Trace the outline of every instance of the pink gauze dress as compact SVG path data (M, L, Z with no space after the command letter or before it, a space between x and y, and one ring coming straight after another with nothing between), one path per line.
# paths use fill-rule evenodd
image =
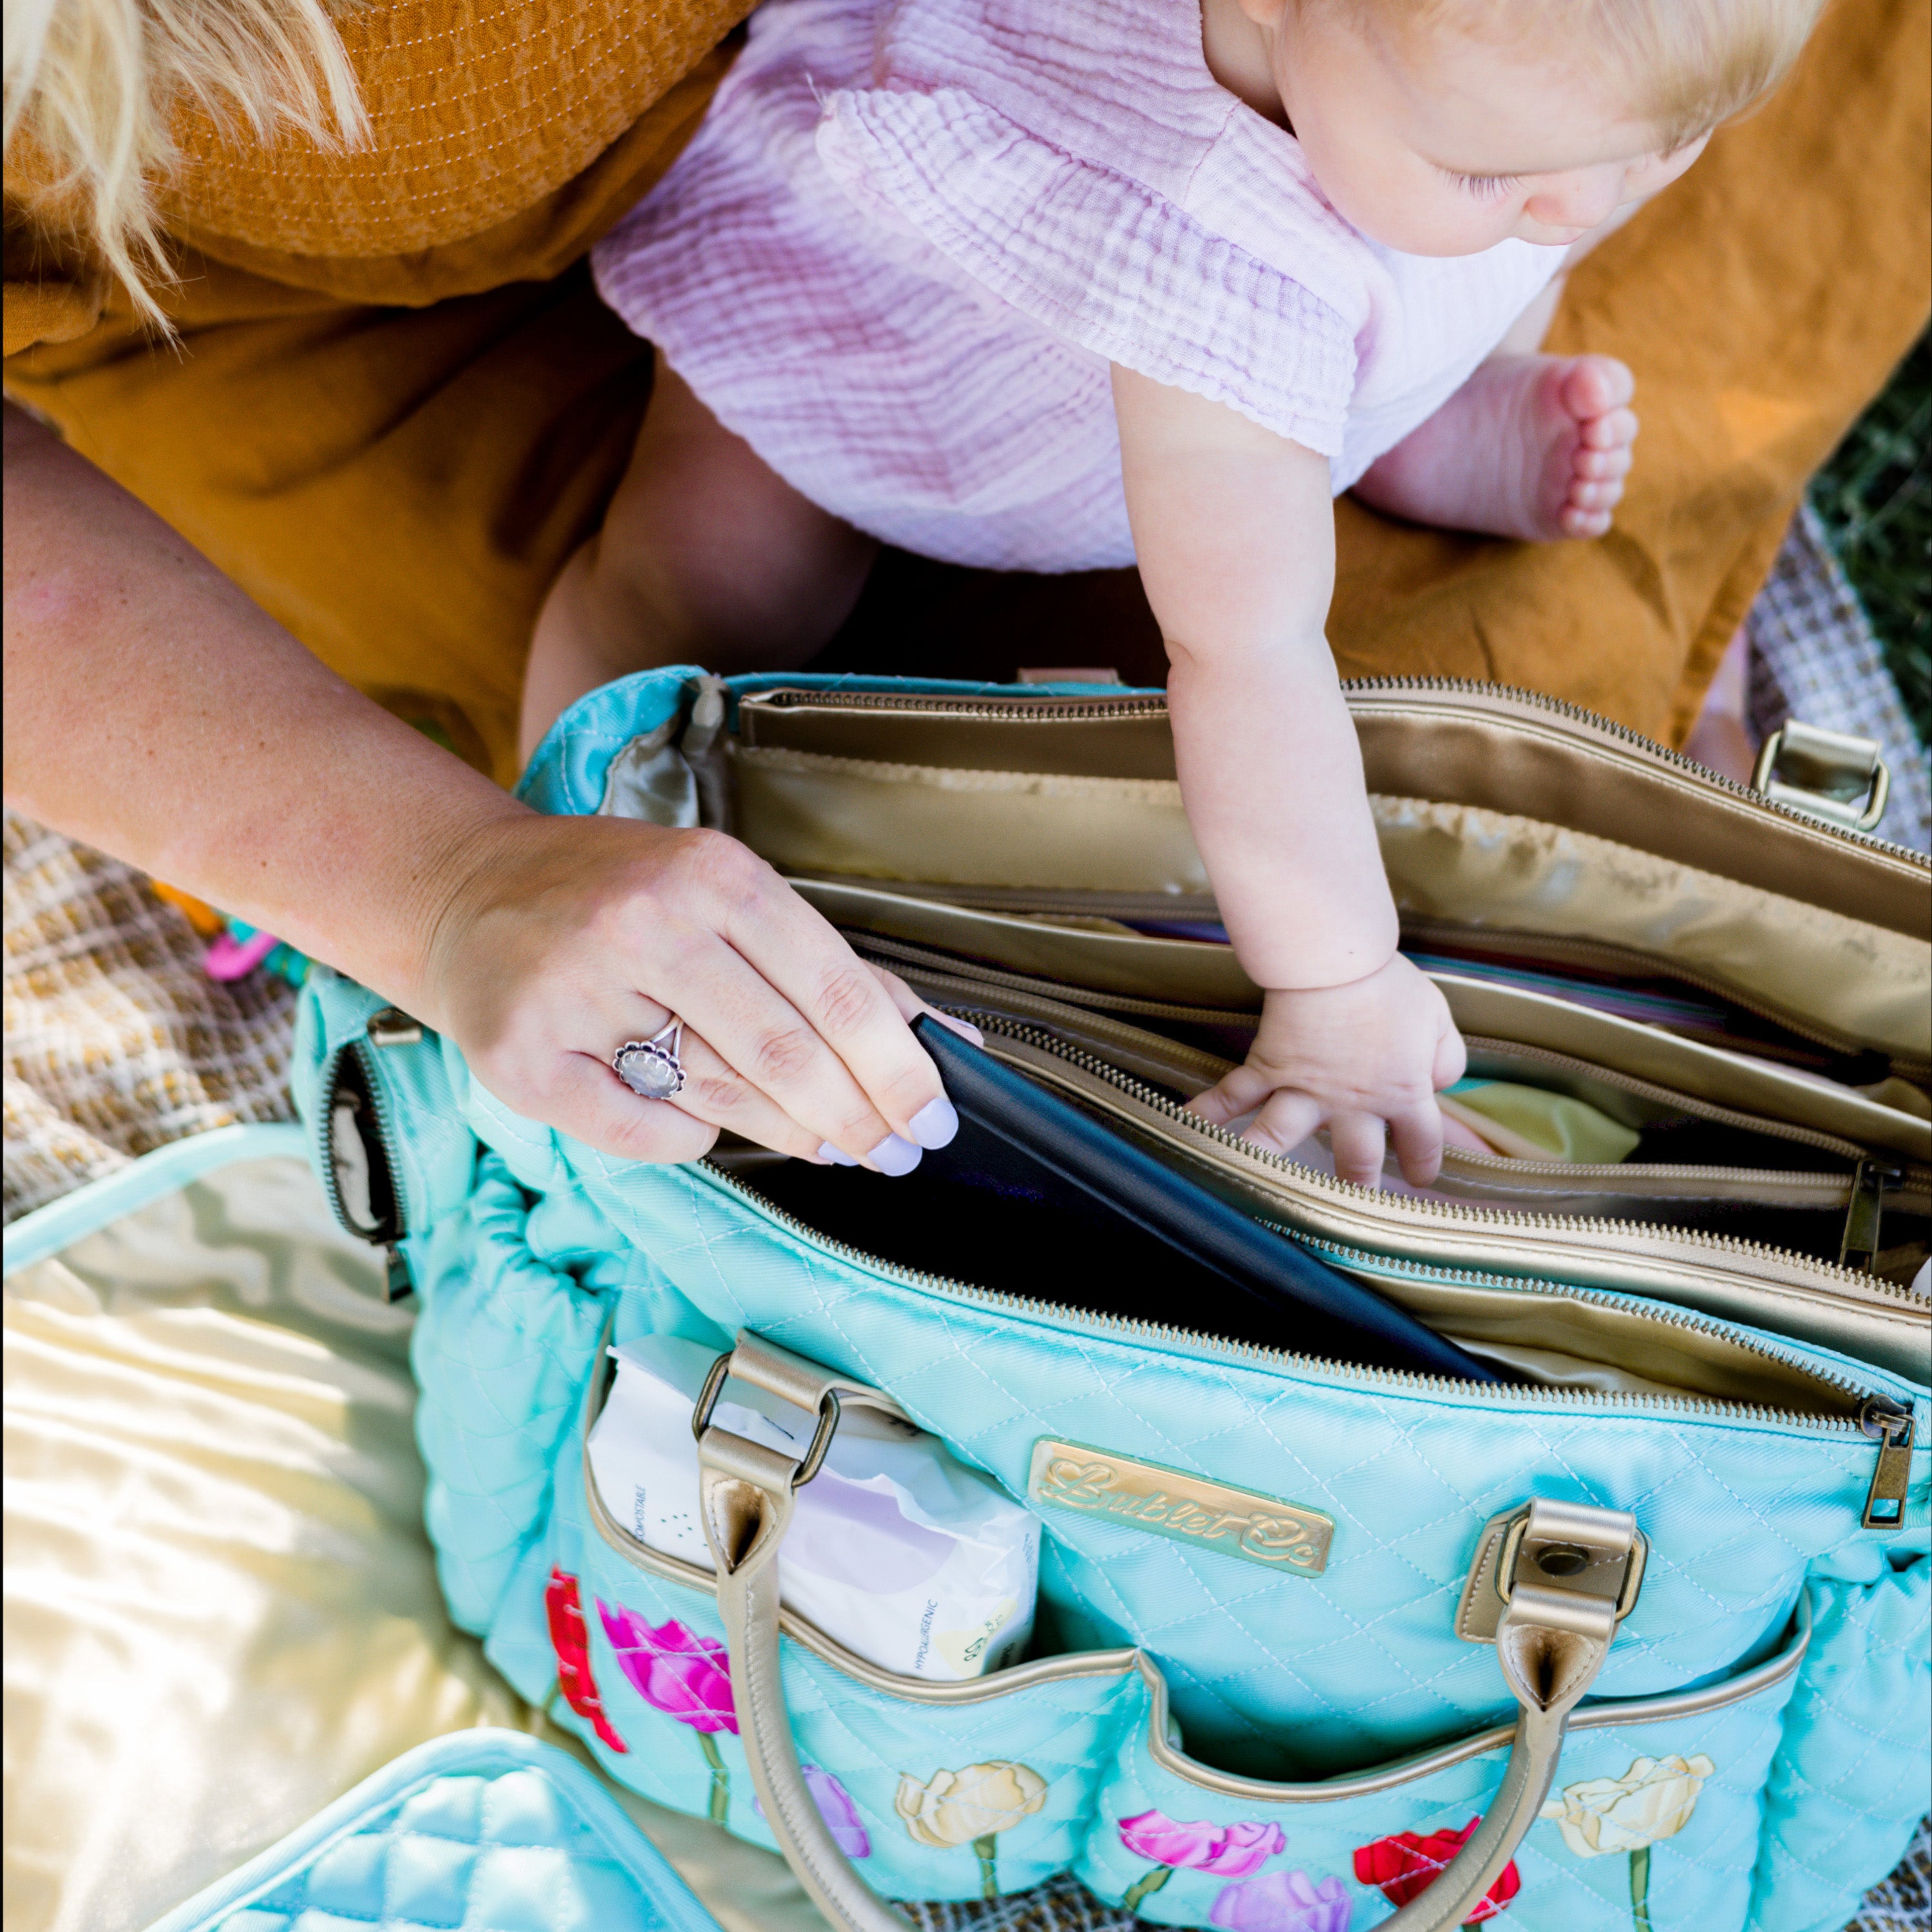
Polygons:
M1294 139L1220 86L1205 66L1198 0L766 0L698 135L668 173L593 252L603 298L674 368L717 418L803 495L868 533L918 554L968 565L1051 572L1131 564L1109 362L1220 402L1328 458L1337 493L1442 405L1560 267L1563 250L1510 241L1474 256L1406 256L1370 241L1328 205Z

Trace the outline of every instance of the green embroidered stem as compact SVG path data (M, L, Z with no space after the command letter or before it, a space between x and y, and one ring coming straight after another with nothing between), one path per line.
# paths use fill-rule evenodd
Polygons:
M1132 1913L1145 1899L1166 1884L1172 1875L1172 1868L1162 1865L1153 1868L1132 1885L1124 1896L1122 1910Z
M1651 1848L1646 1845L1634 1850L1630 1854L1630 1886L1634 1932L1653 1932L1648 1901Z
M999 1895L995 1860L997 1846L997 1834L989 1832L974 1840L971 1846L980 1862L982 1899L995 1900Z
M562 1693L561 1682L554 1682L541 1707L541 1714L553 1724L556 1724L556 1706Z
M700 1731L695 1734L711 1772L711 1787L709 1808L709 1816L712 1822L724 1826L728 1821L730 1801L728 1773L712 1735Z

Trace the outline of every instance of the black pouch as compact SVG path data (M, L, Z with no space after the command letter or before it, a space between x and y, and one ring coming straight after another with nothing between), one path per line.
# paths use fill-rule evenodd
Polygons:
M744 1176L759 1192L826 1235L906 1267L1039 1300L1150 1322L1324 1358L1486 1383L1501 1380L1496 1371L1300 1245L1166 1166L1070 1103L926 1017L914 1029L938 1067L962 1124L956 1138L904 1178L790 1162Z

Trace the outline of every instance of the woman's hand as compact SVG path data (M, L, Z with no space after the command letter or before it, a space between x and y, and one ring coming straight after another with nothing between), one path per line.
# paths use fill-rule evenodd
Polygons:
M898 979L868 967L824 919L745 846L716 832L674 830L602 817L549 818L526 813L488 826L452 861L452 892L431 937L413 1013L457 1041L482 1084L511 1108L622 1159L682 1162L704 1153L723 1127L787 1154L903 1173L954 1136L958 1121L933 1065L907 1026L923 1005ZM622 1044L656 1034L673 1012L685 1023L680 1046L687 1084L672 1101L642 1100L615 1077L610 1061Z
M849 1159L901 1173L954 1129L936 1070L905 1024L920 1004L902 984L866 968L820 917L744 848L718 834L534 813L338 680L149 509L10 405L4 410L5 770L9 801L332 964L458 1041L487 1087L511 1106L622 1158L678 1161L704 1152L722 1126L806 1159ZM609 1063L622 1043L656 1034L675 1010L688 1084L674 1104L643 1101L619 1082Z
M1376 971L1347 986L1266 994L1262 1026L1246 1062L1193 1102L1193 1110L1219 1126L1253 1114L1244 1135L1275 1151L1287 1154L1324 1124L1328 1126L1337 1175L1365 1186L1379 1185L1388 1142L1392 1142L1406 1180L1418 1188L1432 1184L1440 1169L1444 1130L1434 1094L1462 1076L1467 1053L1439 989L1400 953Z

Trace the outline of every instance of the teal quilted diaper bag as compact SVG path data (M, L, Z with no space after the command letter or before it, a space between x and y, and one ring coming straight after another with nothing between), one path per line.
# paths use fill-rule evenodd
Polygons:
M1468 1106L1495 1127L1494 1153L1454 1155L1430 1196L1364 1190L1199 1124L1181 1104L1240 1054L1259 1001L1226 946L1180 806L1160 694L803 679L718 681L686 670L632 678L584 699L553 730L522 788L539 809L731 829L785 872L866 952L980 1025L994 1057L1497 1367L1503 1380L1469 1382L1298 1354L1292 1332L1201 1333L1160 1271L1068 1268L1024 1296L987 1264L964 1280L814 1226L814 1170L728 1152L678 1168L625 1165L512 1114L472 1079L457 1052L353 983L319 972L304 989L297 1088L325 1181L352 1228L390 1246L396 1292L412 1292L428 1521L451 1612L520 1692L579 1734L610 1779L783 1852L835 1927L901 1928L892 1900L994 1898L1065 1872L1154 1924L1276 1932L1513 1925L1526 1932L1833 1932L1897 1858L1926 1804L1932 1723L1926 1241L1932 1222L1932 872L1914 856L1719 780L1600 721L1487 688L1395 684L1352 692L1406 942L1445 988L1472 1051ZM956 1682L896 1676L851 1653L779 1600L775 1556L841 1420L868 1408L915 1423L1030 1510L1040 1529L1039 1611L1023 1659ZM585 1445L610 1390L612 1344L682 1336L717 1358L694 1413L706 1564L652 1548L604 1504ZM800 1456L732 1432L713 1408L752 1398L799 1411Z

